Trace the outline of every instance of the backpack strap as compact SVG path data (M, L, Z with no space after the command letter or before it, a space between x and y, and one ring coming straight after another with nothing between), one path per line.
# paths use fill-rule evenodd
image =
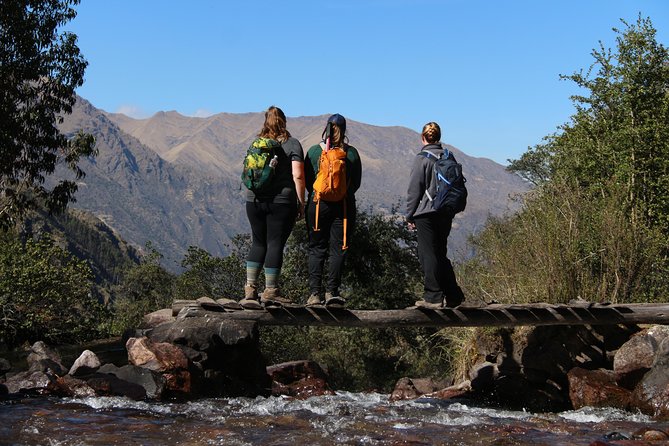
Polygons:
M313 229L314 232L319 232L320 230L318 226L319 213L320 207L320 200L319 198L316 202L315 219L315 223Z
M430 151L426 150L422 150L417 154L422 156L429 159L431 157L435 159L435 161L445 156L447 159L449 155L450 157L450 152L446 149L441 149L443 150L442 152L439 156Z
M450 154L447 149L443 149L442 153L439 156L430 151L426 150L422 150L416 155L420 155L427 159L434 158L434 163L435 163L440 159L447 153ZM432 197L429 192L427 186L424 193L427 197L429 202L433 201L435 197Z
M348 249L347 240L347 220L348 222L347 215L347 202L346 198L344 198L343 203L343 214L344 212L343 221L343 243L342 250L346 250Z

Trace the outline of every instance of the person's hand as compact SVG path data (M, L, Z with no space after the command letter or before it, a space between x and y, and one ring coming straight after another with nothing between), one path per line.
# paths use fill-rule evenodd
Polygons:
M416 229L415 223L411 222L407 222L408 229L412 231Z
M304 203L298 203L298 210L297 214L296 221L299 221L304 218L305 214L305 207Z

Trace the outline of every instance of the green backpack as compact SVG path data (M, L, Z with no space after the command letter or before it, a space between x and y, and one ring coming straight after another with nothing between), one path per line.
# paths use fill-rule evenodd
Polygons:
M258 137L252 142L247 151L243 164L243 170L241 176L243 184L250 190L254 192L260 192L266 189L271 184L278 161L277 150L281 148L280 143L272 139L268 138Z

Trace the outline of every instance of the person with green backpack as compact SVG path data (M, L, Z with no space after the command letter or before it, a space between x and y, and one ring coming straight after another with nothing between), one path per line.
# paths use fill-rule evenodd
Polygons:
M283 259L284 247L296 221L304 217L304 197L305 191L304 168L304 154L300 142L289 133L286 126L286 116L280 108L271 105L266 112L263 128L248 148L242 173L242 181L248 190L246 196L246 212L251 227L252 243L247 259L247 277L244 289L244 298L238 303L245 309L262 309L263 306L290 304L291 300L281 295L279 288L279 280ZM262 294L258 294L258 279L263 266L265 274L265 288Z
M355 193L360 188L362 171L360 157L356 148L346 143L346 119L339 114L333 114L328 120L322 135L322 142L313 146L308 150L305 160L305 177L308 196L306 218L309 239L308 252L308 282L310 293L307 302L307 306L325 305L335 307L345 305L345 300L340 295L339 291L345 258L355 221L356 211ZM325 293L323 296L323 271L326 258L329 267L325 285Z

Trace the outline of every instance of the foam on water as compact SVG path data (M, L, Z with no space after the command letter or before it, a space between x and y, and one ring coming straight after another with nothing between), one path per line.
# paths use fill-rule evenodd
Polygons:
M639 413L632 413L613 408L601 408L585 407L580 409L571 411L566 411L559 414L559 417L572 422L585 423L595 423L617 421L626 421L644 423L651 423L654 421L649 416Z
M174 446L182 444L223 444L227 445L288 444L295 446L343 444L375 445L390 444L434 444L433 439L440 438L450 444L485 445L504 440L508 444L587 445L611 432L623 432L628 435L650 424L658 430L669 430L669 423L654 421L648 416L611 409L584 408L557 414L504 410L466 404L462 402L424 398L416 400L391 402L386 394L339 392L333 395L299 400L286 397L252 398L216 398L182 402L140 402L118 397L104 397L73 399L29 399L19 402L0 404L0 416L6 423L0 423L0 436L10 439L9 444L44 445L45 438L52 438L59 445L139 443L149 446Z
M172 412L170 404L153 402L137 401L124 397L86 397L84 398L66 398L62 400L67 403L77 403L86 405L94 409L131 409L143 411L160 413L164 414L168 414Z
M644 423L652 423L652 419L646 415L609 408L594 408L588 407L556 414L535 414L524 411L517 411L471 406L458 402L424 398L406 401L390 402L387 394L338 392L334 395L322 396L299 400L283 396L265 398L261 397L255 398L206 399L182 403L170 403L135 401L122 397L90 397L79 399L66 399L67 402L84 404L94 409L128 409L166 415L182 415L215 421L222 421L231 416L273 416L304 412L324 417L334 416L340 419L357 417L371 421L382 419L397 419L396 427L401 430L407 417L415 417L421 422L448 425L494 424L502 420L517 420L544 419L549 421L557 417L571 422L582 423L598 423L610 421L626 421ZM378 414L373 410L382 406L385 410Z

